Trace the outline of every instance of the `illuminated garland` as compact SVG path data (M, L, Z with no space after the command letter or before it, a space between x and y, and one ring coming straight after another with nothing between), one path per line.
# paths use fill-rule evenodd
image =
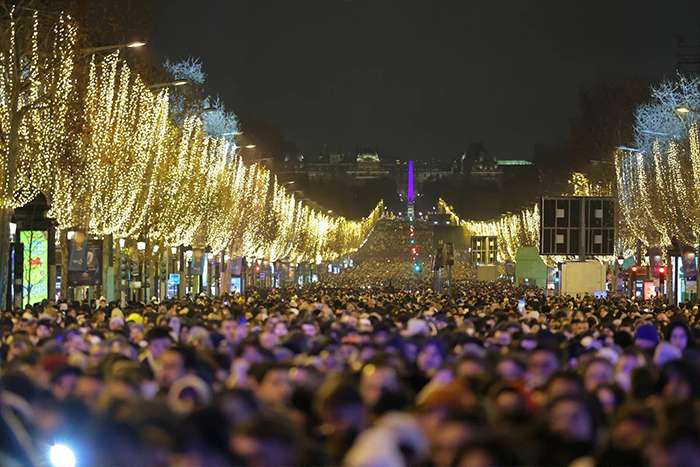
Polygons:
M539 247L540 211L537 204L516 214L508 213L495 220L489 221L479 221L463 220L455 213L453 208L442 199L439 199L438 210L442 213L449 215L452 223L463 228L467 236L493 236L497 238L497 261L515 260L518 250L523 247ZM550 266L566 261L569 257L558 255L550 255L541 257ZM609 262L616 259L612 256L594 256L595 259L601 262Z
M700 206L697 202L700 191L700 147L697 123L692 123L687 131L687 137L663 141L659 139L650 142L650 153L618 151L615 158L618 187L621 209L626 224L635 237L639 239L646 245L670 246L673 236L683 243L696 244L700 235Z
M81 229L95 235L142 239L164 246L189 245L210 248L217 253L296 262L329 260L358 249L383 213L383 203L379 203L367 217L359 221L352 221L311 209L289 193L266 168L260 165L247 166L235 154L235 145L225 138L208 136L199 117L186 117L180 129L169 117L169 97L167 89L155 94L131 70L118 52L102 57L91 56L84 76L75 76L76 30L68 18L60 17L52 31L51 54L39 53L39 21L34 14L31 52L27 55L28 71L24 78L29 84L21 97L21 104L37 102L21 119L19 132L21 144L18 151L16 177L8 177L9 145L0 142L0 167L4 176L0 201L3 206L18 207L31 200L40 192L45 194L51 207L49 213L61 229ZM11 64L22 61L13 56L15 47L0 51L2 68L0 75L0 124L3 129L10 127L16 112L9 104L13 88ZM15 20L8 27L9 44L13 44Z
M518 249L524 246L539 246L539 230L540 220L539 207L536 205L517 214L506 214L493 221L472 221L460 219L453 210L443 199L439 199L439 211L450 216L452 223L462 226L469 236L497 236L498 261L514 260Z
M618 151L615 156L617 186L624 223L631 236L648 246L656 245L664 247L670 246L674 237L682 243L697 244L700 234L700 207L697 201L700 194L700 147L698 143L698 123L700 100L700 78L689 79L681 77L676 81L663 83L651 89L651 101L635 111L635 140L637 148Z
M571 194L574 196L613 196L613 191L610 184L594 183L590 180L590 178L583 173L579 172L571 172L568 183L571 187Z
M47 29L39 22L38 13L34 12L31 21L30 33L25 37L20 36L22 31L16 11L12 8L8 19L0 25L3 42L6 46L0 53L0 208L17 208L34 199L39 192L51 189L55 168L69 149L70 141L66 136L69 128L69 112L73 88L76 30L67 16L61 15L55 23ZM46 50L39 50L40 34L42 43L47 44Z

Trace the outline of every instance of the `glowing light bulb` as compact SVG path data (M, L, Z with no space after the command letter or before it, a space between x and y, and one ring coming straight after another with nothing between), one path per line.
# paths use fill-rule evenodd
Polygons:
M57 443L50 447L49 452L49 459L53 467L75 467L77 462L76 456L72 449L66 445Z

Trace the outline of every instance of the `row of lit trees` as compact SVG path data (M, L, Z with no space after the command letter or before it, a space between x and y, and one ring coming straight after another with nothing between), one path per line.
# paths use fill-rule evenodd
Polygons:
M636 139L634 147L621 147L616 156L617 185L621 212L630 235L646 245L670 246L674 238L684 244L697 244L700 236L700 141L698 125L700 108L700 78L692 79L681 78L673 82L666 82L652 89L652 100L637 110L635 126Z
M617 245L620 254L631 254L639 240L645 246L671 247L674 239L683 244L697 245L700 240L700 78L691 79L680 77L675 81L669 81L652 88L650 100L635 111L635 146L621 146L615 155L616 186L592 181L583 173L572 173L569 180L570 194L577 196L614 196L618 198L620 214ZM448 204L440 199L440 211L452 215L453 222L461 224L470 235L498 236L499 259L513 258L519 246L537 246L539 239L539 213L536 206L516 214L506 214L492 221L472 221L459 219Z
M494 220L484 221L464 220L459 218L450 205L442 199L439 199L439 212L449 215L453 224L462 226L468 236L488 236L497 237L497 248L499 261L514 260L518 249L525 246L537 246L539 242L539 228L540 220L539 207L535 205L516 214L508 213Z
M497 255L499 261L510 260L515 260L518 249L522 247L539 247L540 211L539 207L536 203L530 208L524 209L517 213L507 213L493 220L479 221L461 219L444 199L439 199L439 212L449 215L453 224L460 225L468 236L489 236L497 238ZM572 172L568 178L569 192L563 194L575 196L612 196L612 188L603 183L597 183L590 180L585 174L578 172ZM547 260L553 262L562 261L564 257L552 257Z
M170 118L169 90L152 91L117 52L104 56L81 54L76 45L76 27L66 14L45 24L36 12L30 18L9 9L0 28L0 233L0 264L7 264L9 224L14 210L43 193L51 206L49 213L60 229L82 230L95 235L140 239L165 246L192 245L244 256L298 262L333 258L358 248L383 211L381 203L363 221L352 221L311 209L287 191L265 167L258 165L246 166L238 156L232 138L207 134L200 115L188 115L179 125ZM4 267L0 273L0 291L5 288Z

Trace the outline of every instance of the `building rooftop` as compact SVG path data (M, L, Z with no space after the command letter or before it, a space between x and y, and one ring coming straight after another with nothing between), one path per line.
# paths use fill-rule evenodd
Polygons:
M531 161L527 160L520 160L514 159L512 160L504 159L502 160L496 160L497 165L500 166L530 166L534 164Z

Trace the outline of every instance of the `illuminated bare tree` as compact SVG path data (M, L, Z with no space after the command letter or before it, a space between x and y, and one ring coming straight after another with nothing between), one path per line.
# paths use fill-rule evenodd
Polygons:
M688 134L688 129L700 116L700 78L690 78L680 77L675 81L666 81L651 90L651 101L639 107L635 113L635 139L637 148L646 153L650 153L653 141L658 140L664 142L686 138Z
M0 309L5 308L9 251L9 225L15 209L27 203L50 184L52 163L65 152L70 139L66 137L69 114L69 100L72 94L76 29L65 15L41 15L34 7L37 2L20 1L0 3Z
M175 121L184 122L184 116L191 115L201 115L205 131L209 136L222 137L232 142L238 130L238 121L236 115L232 112L227 110L223 102L219 97L204 96L203 87L206 81L206 74L203 70L201 59L191 57L177 62L166 60L163 67L174 80L186 80L190 85L177 88L171 94L171 112Z

